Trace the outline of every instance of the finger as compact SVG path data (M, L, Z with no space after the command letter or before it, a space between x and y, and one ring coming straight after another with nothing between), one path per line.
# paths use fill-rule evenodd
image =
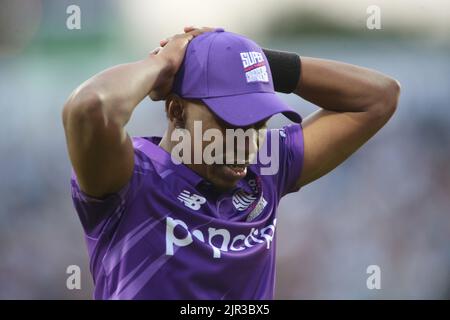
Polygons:
M213 31L219 27L205 27L205 26L201 28L200 29L206 32Z
M217 29L217 27L203 27L199 29L203 32L208 32L213 31Z
M195 37L203 33L213 31L216 29L214 28L208 27L198 28L192 27L192 31L186 31L185 33L181 34L177 34L169 38L161 40L160 43L161 47L163 47L167 45L170 41L178 39L187 39L187 41L190 41ZM190 30L189 27L185 27L185 30Z
M189 32L198 30L199 32L203 32L212 31L216 29L217 28L211 27L201 27L187 26L189 27L185 27L184 29L186 33Z
M191 39L195 36L192 34L192 30L191 32L189 32L181 34L177 34L172 37L168 39L169 41L179 39L187 39L188 41L193 40Z
M185 33L193 31L193 30L198 29L194 26L186 26L185 25L184 30Z
M158 47L151 51L151 54L155 54L155 55L159 53L159 52L162 48L163 47Z
M198 28L193 30L189 32L188 33L193 35L194 37L206 32L210 32L215 30L217 28L205 27L201 27L203 28Z
M159 42L161 47L163 47L170 41L167 39L162 39L164 40L160 40L160 42Z

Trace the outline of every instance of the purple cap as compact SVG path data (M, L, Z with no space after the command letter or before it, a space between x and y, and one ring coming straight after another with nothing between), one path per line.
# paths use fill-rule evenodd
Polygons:
M234 126L246 126L256 123L277 113L282 113L291 120L298 123L302 121L302 117L278 97L275 92L271 73L268 61L261 48L253 41L243 36L219 29L202 34L194 38L188 45L184 60L176 76L173 87L173 92L184 98L201 99L220 119Z

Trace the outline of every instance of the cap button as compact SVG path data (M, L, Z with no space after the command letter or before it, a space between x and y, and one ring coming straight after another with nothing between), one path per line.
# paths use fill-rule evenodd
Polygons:
M223 32L226 31L222 28L217 28L213 31L218 32Z

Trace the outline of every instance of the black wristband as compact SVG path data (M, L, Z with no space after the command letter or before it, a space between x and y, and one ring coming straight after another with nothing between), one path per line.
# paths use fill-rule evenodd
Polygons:
M299 55L295 53L265 49L262 49L268 60L272 75L274 86L275 91L285 93L292 93L296 88L298 84L300 78L301 72L301 63Z

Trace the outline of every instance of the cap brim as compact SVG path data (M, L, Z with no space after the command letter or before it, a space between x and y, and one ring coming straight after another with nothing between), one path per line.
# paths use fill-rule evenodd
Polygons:
M206 98L201 99L209 108L214 114L224 121L234 126L241 127L248 126L257 123L278 113L281 113L294 122L301 123L302 117L289 106L274 93L268 92L258 92L256 93L252 93L229 96Z

